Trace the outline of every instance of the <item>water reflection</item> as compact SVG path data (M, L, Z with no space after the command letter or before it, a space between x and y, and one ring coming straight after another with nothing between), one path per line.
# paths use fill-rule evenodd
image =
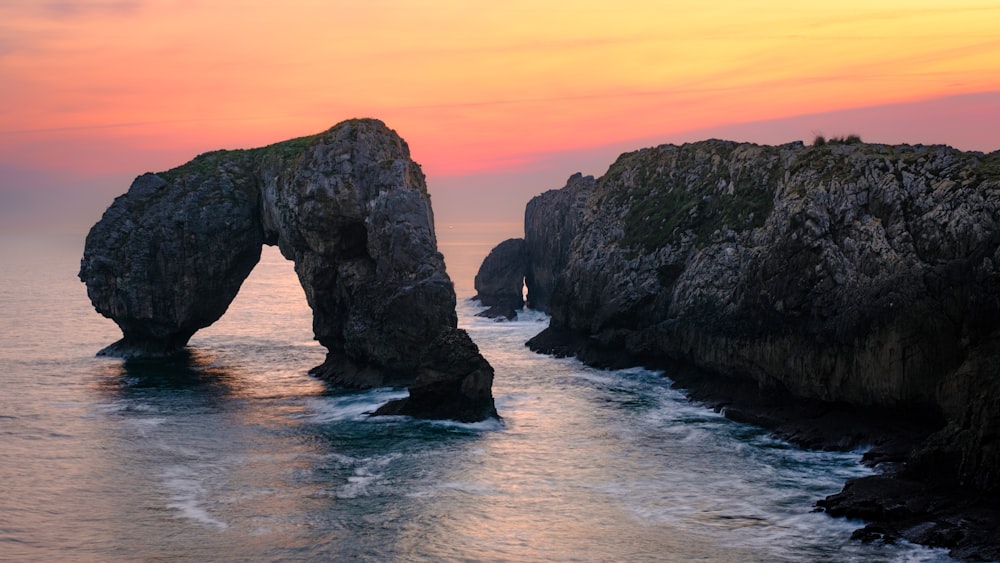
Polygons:
M290 373L278 363L234 366L229 362L240 354L228 345L211 349L193 347L184 355L167 361L125 362L94 359L95 377L110 428L101 433L102 450L127 453L115 460L93 460L90 475L114 474L118 500L138 503L122 532L128 537L143 537L148 554L162 555L178 548L170 536L186 538L181 558L214 559L220 552L236 559L260 560L287 557L289 550L301 550L305 558L368 557L394 552L392 538L403 523L416 517L406 494L414 480L427 479L487 430L447 423L421 423L402 418L370 419L364 413L406 392L388 389L362 392L333 389L303 373Z
M95 482L114 483L114 497L131 516L118 528L122 538L138 538L138 546L103 544L101 556L122 548L126 553L194 560L215 560L222 554L239 559L269 559L268 552L278 558L286 549L314 542L304 516L328 510L327 479L315 479L315 468L331 455L303 415L311 411L307 402L328 392L326 386L303 373L289 374L280 365L234 366L229 360L239 355L227 346L214 349L192 347L170 360L125 362L94 359L94 376L105 429L97 439L103 445L90 450L115 452L113 457L93 459L88 472Z
M220 395L229 395L232 391L233 374L223 367L218 365L212 355L208 352L189 348L168 359L150 360L127 360L122 363L119 376L124 386L132 388L186 389L199 388L212 391Z

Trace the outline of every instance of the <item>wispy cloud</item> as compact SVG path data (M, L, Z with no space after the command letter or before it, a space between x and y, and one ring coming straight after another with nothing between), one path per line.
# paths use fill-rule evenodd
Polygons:
M143 13L148 0L55 0L44 2L32 0L3 0L0 4L0 58L17 53L28 54L40 54L49 51L53 41L59 41L65 38L67 26L77 25L92 20L104 20L139 16Z
M138 14L147 2L140 0L52 0L43 2L18 0L8 0L3 11L8 13L17 12L23 14L63 20L90 17L119 16L129 16Z
M990 25L1000 14L996 0L957 0L948 6L938 0L847 0L819 5L783 0L764 0L751 6L738 0L663 3L655 0L580 0L572 9L525 0L469 5L450 0L288 1L284 3L187 0L0 0L0 153L38 144L38 158L56 159L47 140L69 137L83 145L144 137L157 151L164 145L192 149L307 132L351 116L377 115L405 134L426 162L480 161L491 167L523 165L523 152L578 148L587 136L611 141L727 123L997 89L1000 42Z
M950 3L944 6L928 8L918 8L910 5L906 10L897 8L877 9L877 4L873 4L872 9L864 10L850 10L836 9L837 4L829 4L835 8L812 10L815 14L812 27L817 28L829 28L862 24L870 24L876 22L887 22L934 18L967 16L982 17L990 17L1000 13L1000 7L993 1L986 2L960 3Z

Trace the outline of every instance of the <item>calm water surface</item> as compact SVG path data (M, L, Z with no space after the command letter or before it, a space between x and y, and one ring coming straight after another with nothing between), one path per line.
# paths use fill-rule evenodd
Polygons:
M522 344L548 321L531 311L510 324L474 318L477 307L460 298L460 319L497 371L494 393L504 422L465 424L365 417L366 412L406 391L343 392L307 376L306 370L322 361L325 352L311 340L310 314L289 263L270 247L224 318L192 339L190 357L171 364L129 364L93 355L120 335L114 324L95 313L76 277L83 237L7 237L0 238L0 487L0 559L12 561L210 561L237 560L512 561L948 561L944 553L910 545L871 546L848 539L860 524L813 513L813 501L840 489L845 479L866 474L857 454L804 451L687 402L661 374L643 370L603 371L531 353ZM469 298L475 268L497 238L468 236L473 226L440 232L441 244L461 298Z

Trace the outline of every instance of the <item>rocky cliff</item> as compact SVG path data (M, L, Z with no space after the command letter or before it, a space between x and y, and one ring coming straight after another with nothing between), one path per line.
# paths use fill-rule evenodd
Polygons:
M437 248L431 207L423 176L403 140L377 120L346 121L321 134L256 149L208 153L168 172L139 176L126 194L116 199L87 237L80 276L97 311L118 323L124 337L100 353L128 358L169 356L184 347L193 333L219 319L260 257L261 244L277 245L284 256L292 261L313 313L315 338L329 350L326 362L313 372L337 385L357 387L408 385L412 396L394 409L415 416L477 420L496 415L490 390L493 372L470 339L457 326L454 289Z
M531 308L548 312L554 294L569 263L572 245L583 223L588 199L595 187L594 177L574 174L562 189L548 191L534 198L527 204L525 212L525 244L528 263L525 273L525 282L528 290L527 301Z
M995 495L1000 491L1000 372L1000 154L965 153L943 146L894 146L863 144L850 139L818 146L791 144L775 147L712 140L680 146L667 145L623 154L591 188L581 189L578 175L560 192L542 194L530 203L525 238L529 246L528 291L552 316L549 328L529 343L536 350L577 356L601 365L642 364L671 367L695 388L703 378L722 377L716 391L744 386L743 403L786 399L801 406L800 417L814 417L838 404L859 413L891 413L899 425L937 430L908 460L905 475L933 474L938 482ZM841 424L844 446L865 437L848 435ZM768 424L767 418L747 413L747 419Z
M583 223L586 203L595 186L595 179L591 176L585 177L578 173L570 177L563 188L546 192L528 201L525 213L525 239L507 239L493 249L484 260L475 279L478 301L490 308L478 314L486 317L511 319L526 304L531 308L548 312L554 294L560 290L564 272L569 264L571 246ZM522 296L527 287L527 304Z

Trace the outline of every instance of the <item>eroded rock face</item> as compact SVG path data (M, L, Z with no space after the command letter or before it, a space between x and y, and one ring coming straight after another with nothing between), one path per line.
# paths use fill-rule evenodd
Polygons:
M277 244L284 256L292 261L314 315L313 328L317 340L329 350L327 360L313 372L338 385L356 387L408 385L412 395L422 396L421 370L435 371L433 389L452 384L468 392L436 396L441 403L407 411L417 416L449 417L448 413L459 413L463 421L495 416L490 389L493 371L457 325L454 290L436 246L432 212L423 176L403 140L377 120L351 120L321 134L252 150L211 152L169 172L143 175L113 204L88 235L80 275L97 310L120 325L124 338L100 353L125 357L167 356L182 349L193 333L220 318L259 258L261 244ZM479 359L481 363L444 360L454 355ZM434 347L459 347L444 352Z
M102 350L99 354L128 358L169 356L183 347L194 333L219 319L236 295L240 286L259 259L264 236L259 215L259 194L252 180L252 165L247 158L233 158L210 175L191 175L177 178L170 182L158 175L146 174L137 178L127 193L117 198L87 237L80 275L97 310L117 323L123 332L123 339Z
M496 416L491 391L494 370L479 353L478 349L466 332L458 330L444 332L430 345L419 366L415 382L410 386L410 396L384 405L375 413L385 415L396 414L432 419L448 418L468 422L473 422ZM453 373L462 373L467 375L460 379L454 378Z
M891 409L947 421L940 437L926 446L952 452L952 480L987 491L999 492L996 347L1000 316L1000 154L965 153L943 146L897 146L850 144L762 146L710 140L682 146L666 145L621 155L585 198L544 194L530 205L549 200L545 216L550 223L578 224L566 258L562 253L565 243L534 215L525 223L531 270L554 263L549 300L551 328L531 342L537 350L576 354L603 364L678 362L809 400ZM552 238L548 250L530 241Z
M544 193L529 204L524 233L529 251L529 289L551 313L550 327L527 343L537 351L579 357L590 364L612 367L640 364L663 367L696 398L722 409L735 419L761 424L812 447L876 446L865 455L873 463L885 462L886 474L857 481L820 504L832 514L863 518L872 522L856 537L909 540L952 549L953 555L978 560L996 560L1000 544L990 532L1000 521L1000 154L965 153L945 146L889 146L842 142L810 147L797 143L775 147L708 140L681 146L665 145L621 155L592 189Z
M477 293L475 299L490 308L478 314L483 317L514 319L517 311L524 307L524 282L528 263L525 242L521 237L504 241L494 248L484 260L474 280Z

